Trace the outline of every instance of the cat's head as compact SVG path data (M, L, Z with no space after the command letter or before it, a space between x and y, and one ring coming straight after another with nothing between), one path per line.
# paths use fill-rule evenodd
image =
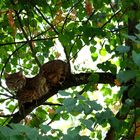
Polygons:
M6 84L9 89L12 90L17 91L21 89L25 86L26 82L26 78L25 77L22 73L22 71L19 71L19 72L11 74L5 73Z

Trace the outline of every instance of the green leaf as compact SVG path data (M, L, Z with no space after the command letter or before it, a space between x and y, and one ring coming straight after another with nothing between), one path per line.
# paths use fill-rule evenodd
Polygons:
M59 90L59 94L62 96L71 96L72 94L63 90Z
M96 47L92 46L90 48L90 52L93 53L97 52L96 51Z
M85 114L86 115L90 114L93 110L89 105L85 104L82 106L82 107Z
M97 64L97 66L98 68L103 70L104 71L109 71L109 70L114 74L116 74L117 70L117 66L116 65L111 63L110 61L107 61L100 64Z
M92 109L93 110L99 111L102 110L102 106L101 105L96 102L98 101L93 101L95 100L91 101L86 101L87 104L90 105L90 106Z
M129 89L128 95L130 98L139 99L140 99L140 84L139 86L140 82L139 84L135 84L132 88Z
M102 56L106 56L107 55L107 51L105 49L101 49L100 52L100 53Z
M118 75L117 74L117 78L121 83L125 83L132 79L134 79L136 76L136 72L129 70L127 71L120 71Z
M83 112L84 104L80 104L76 106L75 106L74 110L70 113L73 114L75 116L81 114L82 110Z
M19 134L24 135L30 140L32 140L33 137L35 139L33 140L37 140L37 136L38 134L37 129L28 127L29 126L24 126L20 124L11 124L10 126L15 130L17 130L15 132Z
M113 127L116 132L119 132L120 131L122 126L119 120L113 117L109 119L109 122L112 127Z
M36 114L39 118L43 120L46 119L46 112L42 107L38 107L36 111Z
M82 137L78 134L74 136L70 134L66 134L68 135L64 135L63 140L84 140L80 138Z
M70 45L71 41L71 36L72 36L74 35L69 32L65 32L64 34L59 34L59 41L61 42L62 46L68 47Z
M113 117L114 116L112 112L108 109L103 112L99 113L97 113L95 114L96 120L97 118L97 123L102 124L107 120Z
M37 22L34 18L30 23L31 27L36 27L37 26Z
M130 47L128 46L120 46L116 48L116 52L117 51L120 53L126 53L130 51Z
M61 117L65 120L68 120L69 116L67 113L63 113L62 115L61 113Z
M104 87L100 90L103 92L103 96L111 95L112 94L112 90L110 88Z
M65 104L63 105L67 107L70 106L74 106L76 104L77 100L75 99L70 98L66 98L63 103Z
M135 64L140 67L140 53L136 53L135 51L132 51L132 57Z
M51 127L47 125L42 125L41 123L40 128L43 133L46 133L51 130Z
M92 53L91 56L93 61L96 61L98 57L98 53L94 52L96 53Z
M8 127L1 126L0 129L0 134L4 136L5 137L13 135L13 133L12 129L11 129Z
M73 140L71 136L69 135L64 135L63 140Z
M136 136L135 139L136 140L140 140L140 136Z
M136 36L130 35L126 36L133 41L135 42L136 40Z
M105 48L108 53L111 53L112 52L111 47L110 45L105 45Z
M81 123L84 124L85 127L92 131L94 129L92 127L94 123L92 122L94 121L88 120L80 119Z
M6 72L9 72L7 73L11 72L11 65L8 63L6 66Z
M106 63L101 63L103 64L97 64L97 66L98 68L103 70L104 71L108 71L108 65L107 67Z
M137 28L140 32L140 24L137 24L136 26L136 30Z
M70 137L74 137L77 136L77 133L78 135L81 129L81 126L78 126L74 128L69 128L67 131L68 134L72 136Z
M128 113L130 109L134 104L133 100L127 99L123 105L120 111L120 115L123 116L125 116L127 113L128 115Z
M64 105L67 111L70 112L75 108L77 101L76 99L68 98L66 98L63 103L64 103Z

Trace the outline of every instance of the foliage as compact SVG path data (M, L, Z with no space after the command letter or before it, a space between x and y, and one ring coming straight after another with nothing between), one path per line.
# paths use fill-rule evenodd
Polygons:
M0 68L1 72L0 93L0 102L1 106L0 117L0 140L18 139L29 140L33 138L36 140L50 140L61 139L66 140L70 139L73 140L77 139L79 140L102 139L107 138L111 139L108 134L111 129L115 130L113 138L117 140L123 138L134 138L138 139L140 137L139 126L139 103L140 95L139 96L140 87L140 24L138 24L139 18L140 4L139 0L129 1L131 0L125 1L116 0L112 1L106 0L47 0L8 0L4 0L0 4ZM24 125L18 124L7 124L17 110L17 102L14 92L8 90L4 82L4 72L12 73L22 69L26 76L35 76L38 72L40 66L45 62L54 59L62 59L65 61L70 61L74 72L92 73L89 79L89 83L83 85L72 87L68 91L61 90L56 98L51 97L48 101L57 103L55 104L43 105L37 108L21 122ZM90 49L89 57L96 66L91 68L82 67L75 63L80 55L80 51L86 47ZM117 76L117 85L121 86L118 92L114 90L113 91L115 82L110 85L106 84L111 82L108 76L106 83L102 82L100 77L93 72L98 70L102 71L104 73L109 72ZM56 123L60 121L61 125L61 129L54 129L52 124ZM70 126L65 126L61 123L72 122ZM95 85L99 80L102 85L102 87ZM10 113L11 115L6 115Z

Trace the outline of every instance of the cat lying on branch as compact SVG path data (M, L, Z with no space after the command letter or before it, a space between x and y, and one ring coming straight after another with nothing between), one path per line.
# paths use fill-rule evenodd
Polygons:
M6 84L7 86L10 90L14 90L16 93L17 98L19 103L19 110L21 113L24 112L23 104L28 102L32 102L35 100L37 100L46 94L47 94L50 89L54 87L58 87L62 85L67 78L69 77L70 73L69 67L68 64L61 60L53 60L42 65L39 72L36 76L32 78L28 78L23 75L21 71L16 73L10 74L5 73Z

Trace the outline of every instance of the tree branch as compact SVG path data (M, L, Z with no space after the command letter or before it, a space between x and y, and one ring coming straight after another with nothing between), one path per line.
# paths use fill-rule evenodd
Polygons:
M44 104L45 101L54 95L58 93L58 90L63 90L74 86L78 86L83 84L87 84L89 82L88 79L92 73L81 73L79 74L72 74L68 80L67 78L67 80L62 87L54 88L50 89L48 93L41 98L37 100L30 103L25 103L24 106L24 110L25 108L24 114L22 114L18 112L14 114L12 119L8 122L11 123L18 123L23 119L24 119L26 115L27 115L31 112L37 107ZM114 84L114 79L115 81L116 76L110 73L100 73L96 72L98 73L94 73L99 75L99 81L96 83L109 84Z
M115 13L114 12L113 16L110 17L108 21L103 24L101 28L102 29L115 17L116 17L117 14L121 12L121 9L119 10Z
M10 54L6 61L3 67L2 68L0 76L0 84L1 86L1 81L4 70L11 57L20 49L26 44L28 43L26 42L23 44L18 48L14 51L13 51L11 55Z
M64 106L62 104L56 103L46 102L44 103L43 104L43 105L56 106Z
M21 19L18 12L15 10L14 9L15 13L15 14L17 18L21 29L24 35L24 36L26 39L32 52L33 57L34 57L36 62L39 67L41 67L41 65L37 57L36 58L36 54L34 52L32 44L32 40L29 40L29 39L23 27Z
M53 24L52 24L47 20L38 7L35 6L35 8L37 11L42 17L46 22L54 31L57 35L58 34L60 33L54 28Z

